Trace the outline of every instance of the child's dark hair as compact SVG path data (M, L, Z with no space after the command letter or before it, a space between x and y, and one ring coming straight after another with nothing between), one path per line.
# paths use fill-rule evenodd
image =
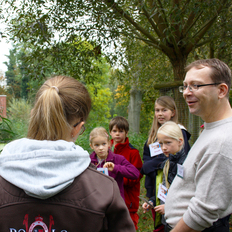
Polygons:
M126 134L129 130L129 125L128 121L123 117L121 116L117 116L113 118L112 118L109 124L109 132L110 130L110 133L115 125L119 130L125 130Z

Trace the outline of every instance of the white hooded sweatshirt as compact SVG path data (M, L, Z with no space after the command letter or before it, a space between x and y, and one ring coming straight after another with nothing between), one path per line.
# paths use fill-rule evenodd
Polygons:
M0 175L6 180L16 186L24 190L27 195L41 199L46 199L55 195L71 185L75 177L79 176L82 172L86 170L89 165L91 160L87 151L71 142L60 140L55 141L41 140L43 141L24 138L22 139L16 140L6 145L3 150L0 156Z

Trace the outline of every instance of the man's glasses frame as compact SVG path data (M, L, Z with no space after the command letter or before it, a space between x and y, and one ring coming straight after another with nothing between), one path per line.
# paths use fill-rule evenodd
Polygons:
M218 85L222 83L209 83L211 84L207 84L195 85L188 85L184 86L186 85L182 86L179 86L179 92L183 93L186 89L187 90L188 87L189 89L189 91L192 92L198 90L200 86L201 87L205 86Z

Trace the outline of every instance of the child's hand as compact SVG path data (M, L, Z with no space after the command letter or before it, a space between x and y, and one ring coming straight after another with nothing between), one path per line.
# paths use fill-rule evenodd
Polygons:
M164 204L160 205L159 205L154 208L155 211L161 214L165 214L165 211Z
M103 168L108 168L109 171L113 171L114 167L114 163L110 162L106 162L103 166Z
M145 213L151 208L150 205L145 202L145 204L144 202L142 206L143 210L143 213ZM152 201L148 201L152 204L153 206L153 202Z

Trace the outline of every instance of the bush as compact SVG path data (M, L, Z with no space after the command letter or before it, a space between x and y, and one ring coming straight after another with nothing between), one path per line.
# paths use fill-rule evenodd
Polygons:
M9 119L11 122L13 126L15 134L13 137L13 139L18 139L24 137L26 137L28 128L29 116L30 118L31 105L29 102L24 99L14 99L14 98L10 101L9 105L8 110L7 109Z
M16 134L14 132L12 129L12 122L8 119L1 116L0 117L0 142L2 143L6 143L12 140Z

